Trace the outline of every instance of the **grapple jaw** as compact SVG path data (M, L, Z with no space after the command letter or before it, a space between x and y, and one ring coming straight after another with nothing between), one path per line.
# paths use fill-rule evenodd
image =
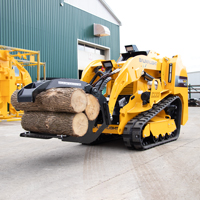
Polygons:
M99 115L96 119L92 121L88 120L89 122L87 133L83 136L81 137L77 137L65 135L62 135L58 133L54 135L52 134L37 133L29 132L25 132L20 134L21 137L29 137L43 139L57 138L62 140L63 141L67 141L83 143L88 144L94 142L101 134L104 129L110 124L111 124L110 116L108 106L106 98L94 87L87 83L76 79L52 79L54 80L40 81L34 82L26 86L19 91L18 94L17 99L18 97L18 102L34 102L37 95L43 91L53 88L63 88L70 87L83 89L86 93L91 94L97 98L99 102L100 106L100 111ZM93 128L97 125L98 121L98 118L102 119L101 120L101 125L96 132L93 132Z

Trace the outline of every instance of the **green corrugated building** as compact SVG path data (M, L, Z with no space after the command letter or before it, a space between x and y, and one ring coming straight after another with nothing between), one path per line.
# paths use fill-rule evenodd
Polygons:
M121 23L104 0L99 0L16 0L0 0L0 44L2 45L38 51L40 51L40 59L42 62L46 62L46 70L47 78L78 78L80 73L92 60L101 59L118 59L120 52L120 43L119 28ZM36 69L32 67L28 69L34 82L36 79ZM41 76L43 76L42 69L41 71Z

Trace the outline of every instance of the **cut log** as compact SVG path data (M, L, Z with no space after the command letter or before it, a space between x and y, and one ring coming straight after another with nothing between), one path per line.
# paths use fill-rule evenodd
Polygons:
M93 121L94 120L97 118L100 110L100 106L99 102L97 98L90 94L87 94L87 102L88 102L86 107L85 112L89 120Z
M88 120L85 114L83 113L71 114L73 113L64 113L44 112L25 112L25 113L22 118L21 123L22 126L25 130L33 132L44 133L60 135L69 135L81 137L81 136L85 135L88 129Z
M17 111L22 110L29 111L27 110L34 111L38 111L42 110L41 105L40 107L40 103L36 97L36 99L34 103L32 102L18 102L17 99L17 94L19 90L18 90L14 91L14 92L11 97L11 103L12 105Z
M43 110L47 111L58 112L62 112L79 113L84 111L86 107L87 103L87 98L85 93L82 89L74 88L53 88L39 94L38 97L39 100L42 104Z
M58 112L62 112L79 113L84 111L86 107L87 103L87 98L85 93L82 89L74 88L53 88L46 91L44 91L37 95L34 103L30 102L17 102L17 92L15 91L12 96L11 98L11 102L14 107L16 110L33 111L43 111Z

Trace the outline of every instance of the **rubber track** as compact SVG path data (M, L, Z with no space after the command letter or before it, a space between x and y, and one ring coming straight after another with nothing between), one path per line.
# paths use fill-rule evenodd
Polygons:
M177 139L179 134L177 134L173 137L166 139L168 140L159 141L156 143L152 143L147 145L143 145L142 140L142 131L144 127L147 123L150 120L160 112L168 106L174 101L180 97L177 96L172 96L164 99L157 104L156 104L149 110L142 113L141 113L131 120L129 121L125 127L123 134L123 138L125 145L129 148L134 148L139 150L143 150L157 146L168 142L173 141Z

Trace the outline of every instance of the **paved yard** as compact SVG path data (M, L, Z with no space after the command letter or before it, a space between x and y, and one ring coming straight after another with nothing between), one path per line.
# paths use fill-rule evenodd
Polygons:
M200 108L191 107L189 110L189 120L186 125L181 128L181 133L178 140L155 148L144 151L139 151L129 150L124 146L123 141L116 141L94 146L87 146L75 143L63 142L57 139L44 140L25 138L20 138L19 133L23 132L20 122L0 122L0 199L3 200L33 200L45 199L50 200L60 199L101 200L118 200L125 199L132 200L137 199L141 200L170 199L200 199Z

